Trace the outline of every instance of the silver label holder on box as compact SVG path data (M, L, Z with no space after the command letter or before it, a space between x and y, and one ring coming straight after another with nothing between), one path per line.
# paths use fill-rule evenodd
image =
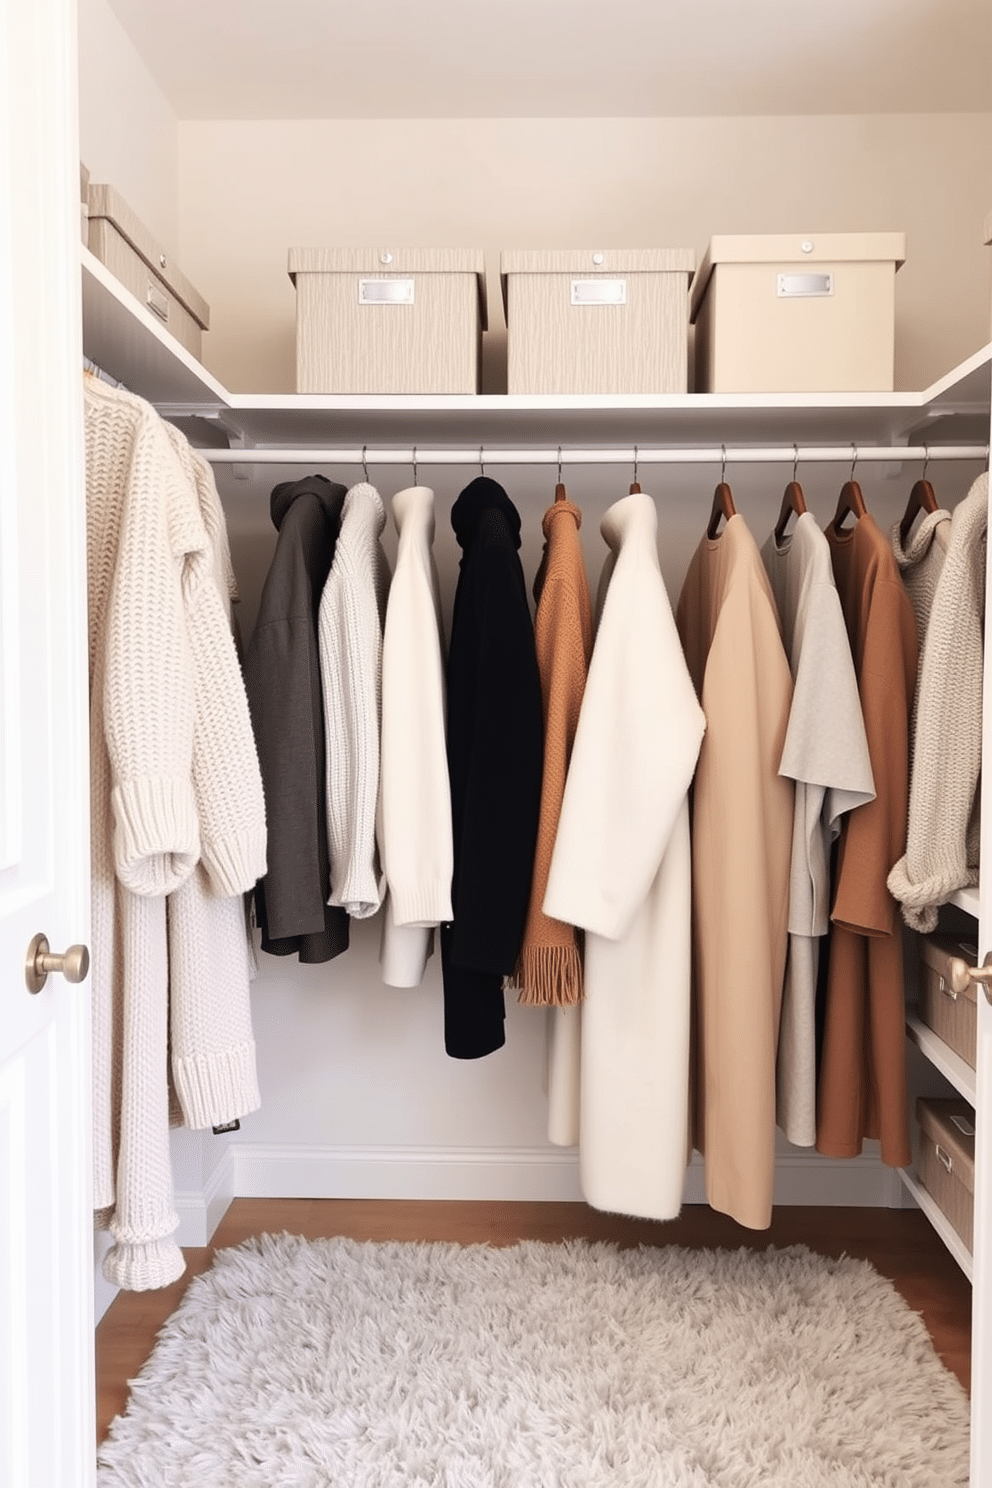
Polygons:
M627 301L627 279L595 278L593 279L571 279L571 287L570 302L572 306L611 305L625 305Z
M413 278L390 277L372 279L358 278L358 303L364 305L412 305L415 301L415 282Z
M777 297L782 298L791 298L832 297L834 292L832 273L778 273L777 278Z

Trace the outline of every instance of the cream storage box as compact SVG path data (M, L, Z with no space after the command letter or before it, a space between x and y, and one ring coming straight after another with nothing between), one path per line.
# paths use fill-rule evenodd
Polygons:
M688 288L696 261L693 249L507 250L501 254L500 273L507 321L508 393L568 394L685 393L688 380Z
M700 392L759 392L892 391L894 380L895 272L905 260L905 238L903 233L881 232L860 234L726 235L712 237L692 288L690 318L695 327L695 391Z
M91 183L88 188L88 247L110 271L198 360L201 356L202 332L209 327L209 306L158 243L119 193L111 185Z
M289 251L288 272L296 287L296 389L300 393L421 394L475 394L479 388L482 331L486 326L484 254L481 250L424 248L294 248Z
M962 992L956 992L952 984L950 962L955 958L966 961L971 967L978 964L977 941L964 935L932 934L918 938L922 963L918 1013L923 1021L972 1068L976 1067L977 1045L977 1000L975 983L970 981Z
M975 1128L973 1110L964 1100L917 1097L916 1112L919 1125L918 1175L922 1185L932 1197L970 1251L973 1246Z

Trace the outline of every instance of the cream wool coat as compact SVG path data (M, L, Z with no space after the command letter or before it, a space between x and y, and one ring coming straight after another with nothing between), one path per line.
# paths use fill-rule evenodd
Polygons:
M690 857L687 794L706 725L681 650L658 561L656 510L650 497L639 492L617 502L604 516L600 529L611 550L601 587L600 617L567 780L545 900L544 913L585 929L585 1001L565 1017L581 1017L581 1040L563 1044L553 1070L552 1103L563 1104L577 1092L581 1182L587 1202L600 1209L658 1219L672 1218L681 1206L686 1166L690 1011ZM566 1049L581 1047L578 1080Z

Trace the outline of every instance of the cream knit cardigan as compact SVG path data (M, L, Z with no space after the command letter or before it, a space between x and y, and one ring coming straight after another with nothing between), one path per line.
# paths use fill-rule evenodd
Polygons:
M85 386L90 707L94 1148L94 1206L116 1241L103 1263L107 1278L132 1290L164 1285L183 1272L169 1163L167 1078L169 965L166 895L182 888L202 860L201 898L238 895L265 870L265 831L261 784L241 678L200 499L171 435L148 403L89 378ZM190 969L175 982L193 997L204 987L211 996L183 1008L174 1023L195 1062L177 1081L193 1117L256 1101L253 1048L245 1050L243 1015L225 1030L226 1011L210 979ZM175 928L187 917L179 904ZM198 1043L197 1029L211 1034Z
M381 539L386 517L379 493L366 481L353 486L344 497L339 535L319 604L318 640L325 732L325 786L330 872L329 904L342 906L352 918L367 918L378 910L382 896L377 829L380 759L382 641L390 574Z
M975 804L981 765L983 641L989 479L987 472L978 477L967 496L953 511L947 551L930 610L917 692L906 852L893 867L887 879L889 891L902 904L905 923L926 934L936 927L938 906L947 902L957 889L978 883L978 825Z

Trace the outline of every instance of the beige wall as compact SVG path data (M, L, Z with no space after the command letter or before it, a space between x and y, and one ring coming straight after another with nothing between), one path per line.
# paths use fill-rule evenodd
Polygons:
M988 340L989 257L981 242L982 221L992 199L992 114L673 119L181 122L178 129L182 266L211 304L213 328L204 340L209 368L234 390L291 391L294 385L294 291L286 273L286 249L299 245L400 244L481 246L487 251L492 324L502 326L497 274L500 247L555 246L692 246L699 255L716 232L904 230L908 259L897 280L896 386L923 387ZM488 385L500 390L499 331L487 349Z
M106 0L78 0L80 152L94 182L109 182L118 189L163 247L173 254L178 252L178 126L176 116Z

